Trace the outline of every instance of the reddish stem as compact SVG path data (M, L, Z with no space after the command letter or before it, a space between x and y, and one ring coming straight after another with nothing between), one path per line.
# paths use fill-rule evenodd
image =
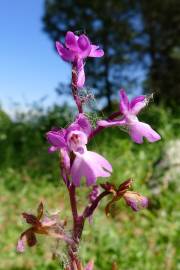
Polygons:
M79 269L80 270L80 263L76 253L77 253L78 244L81 237L84 225L84 218L78 216L77 206L76 195L76 188L73 184L69 182L69 185L67 185L67 189L68 187L70 201L72 214L73 218L73 228L72 237L75 243L76 244L71 245L71 243L68 247L68 251L70 259L70 269L73 270ZM78 77L77 76L77 68L75 63L73 63L72 68L72 80L71 84L73 97L77 106L79 113L83 113L83 109L81 100L79 96L77 84Z
M68 245L68 252L70 260L70 268L71 270L75 270L78 268L74 267L79 264L79 261L76 252L77 254L78 241L77 234L78 220L79 220L77 208L76 193L76 187L72 184L68 187L70 202L73 219L73 226L72 237L75 243Z
M93 201L91 205L85 208L83 215L84 218L86 218L92 215L95 210L97 207L102 198L110 194L110 193L109 191L105 191L103 192Z
M72 184L67 185L67 186L69 193L71 208L73 219L73 228L72 237L75 243L71 244L68 245L68 251L70 259L70 269L73 270L77 270L75 269L82 270L81 265L77 255L78 245L83 231L85 220L90 216L91 216L97 207L102 198L109 194L111 192L106 191L102 192L91 205L86 207L83 213L83 215L79 216L78 213L77 209L76 192L76 187ZM77 79L78 79L77 74L77 69L75 64L73 64L72 69L72 93L78 109L79 113L83 113L83 109L81 100L78 94ZM98 133L105 128L103 127L97 127L97 128L93 130L89 138L90 139L91 139ZM122 114L119 112L114 112L107 120L111 120Z
M78 213L77 209L76 192L76 187L72 184L71 184L68 190L69 190L70 201L72 213L73 219L73 240L77 243L79 243L80 237L81 239L82 232L84 225L84 221L85 221L83 216L79 216Z
M68 190L69 192L70 201L72 213L74 222L75 222L78 216L77 207L76 197L76 193L75 190L76 192L76 187L72 184L71 184Z
M73 97L76 103L79 113L82 113L83 111L82 103L80 98L79 97L78 93L77 80L78 79L77 74L77 69L75 64L73 64L72 69L72 81L71 85L72 87L72 91Z

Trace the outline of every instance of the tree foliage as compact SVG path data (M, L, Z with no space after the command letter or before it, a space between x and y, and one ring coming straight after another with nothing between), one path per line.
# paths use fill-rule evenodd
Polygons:
M138 51L139 55L143 56L142 60L148 65L148 74L146 82L147 87L158 92L161 99L170 104L180 101L180 78L179 80L180 65L180 2L176 0L169 1L169 0L162 1L158 0L159 1L136 1L136 13L141 19L142 30L138 31L137 32L139 39L139 44Z
M135 86L134 81L135 75L140 67L139 79L144 78L142 86L145 91L157 93L160 100L164 100L168 104L177 103L180 99L180 82L179 78L180 64L180 2L176 0L169 1L169 0L162 1L158 0L147 1L107 0L103 2L100 0L93 1L87 0L68 0L64 1L54 0L45 0L43 21L45 30L53 41L58 40L63 41L65 34L68 30L75 31L79 33L86 32L92 41L101 45L105 52L105 56L101 59L91 59L86 67L87 79L87 85L93 87L97 98L105 97L109 108L110 109L115 91L120 87L127 87Z

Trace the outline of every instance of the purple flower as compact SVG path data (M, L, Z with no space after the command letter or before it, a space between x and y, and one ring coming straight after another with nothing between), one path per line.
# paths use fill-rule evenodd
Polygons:
M112 171L112 167L110 163L104 158L100 155L94 152L88 151L87 151L86 147L84 147L75 152L76 156L76 157L71 168L71 174L72 180L75 186L79 186L81 181L82 177L85 177L87 186L89 186L95 184L98 177L108 177L110 176Z
M138 211L142 209L143 208L149 207L148 206L148 199L140 194L136 192L128 191L126 191L123 196L123 197L127 204L128 205L132 208L133 211Z
M137 115L147 104L147 100L145 96L139 96L135 98L130 102L129 101L125 91L124 90L120 90L120 111L122 115L123 115L121 119L112 120L108 120L108 121L104 120L98 121L98 125L103 127L118 126L123 126L127 127L130 135L133 141L139 144L143 144L143 137L144 137L150 142L154 142L160 140L161 138L159 134L151 128L151 126L138 120Z
M88 151L86 146L88 141L88 137L90 134L92 129L87 117L80 113L75 122L71 124L68 128L58 131L49 131L47 134L47 140L53 145L50 147L50 151L61 150L61 154L66 155L63 159L65 162L65 166L69 167L70 163L70 173L71 179L75 186L79 186L82 178L85 177L86 179L86 184L89 186L95 184L98 177L109 177L112 171L112 167L110 163L106 159L100 155L92 151ZM70 160L71 153L74 153L75 158Z
M78 87L82 88L84 84L85 80L84 65L84 59L88 57L102 57L104 54L103 50L98 48L100 47L99 46L93 45L91 43L87 36L83 34L79 36L75 35L72 31L68 31L65 38L65 48L60 42L56 41L56 47L59 54L64 61L68 61L73 63L75 65L77 73L78 73L77 86Z

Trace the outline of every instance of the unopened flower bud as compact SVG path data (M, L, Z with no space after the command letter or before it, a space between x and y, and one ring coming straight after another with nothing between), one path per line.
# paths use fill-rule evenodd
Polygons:
M128 205L132 208L133 211L138 211L142 209L142 208L146 208L148 205L148 199L140 194L136 192L128 191L124 193L123 197L127 204Z

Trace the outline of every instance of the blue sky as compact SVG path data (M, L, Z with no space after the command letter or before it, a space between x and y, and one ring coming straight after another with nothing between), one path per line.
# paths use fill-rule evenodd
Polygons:
M1 0L0 17L0 34L1 38L0 47L0 102L6 110L10 111L12 107L12 101L24 104L36 101L45 96L46 96L45 105L53 104L57 97L54 90L58 83L59 82L67 82L70 78L70 70L69 65L63 62L53 48L53 44L47 35L47 34L42 31L43 24L42 26L41 18L43 13L43 0L32 0L28 1L22 0Z
M0 17L0 35L1 39L0 46L0 105L7 111L13 115L14 111L17 107L12 105L15 103L20 103L20 110L26 110L27 105L37 101L46 96L46 98L43 104L45 107L55 102L60 103L64 101L62 97L57 99L57 96L54 89L56 88L59 82L68 83L71 78L70 66L61 60L53 47L54 46L47 34L42 31L43 25L41 20L43 13L43 8L44 0L1 0ZM131 72L138 77L139 83L144 77L142 70L138 70ZM140 86L135 89L136 94L142 91Z

